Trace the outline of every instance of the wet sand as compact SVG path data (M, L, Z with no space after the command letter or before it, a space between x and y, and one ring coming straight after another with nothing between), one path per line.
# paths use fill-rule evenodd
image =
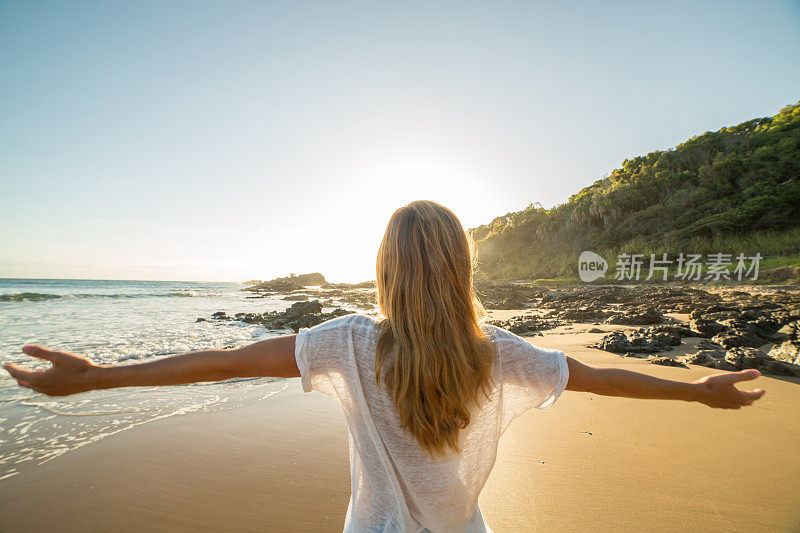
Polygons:
M550 411L529 411L518 418L502 437L497 462L480 499L486 520L496 532L568 530L623 531L775 531L800 529L800 379L764 377L749 383L768 390L763 400L740 411L717 411L698 404L599 397L567 391ZM60 531L341 531L349 495L347 432L343 416L333 401L319 393L302 394L298 380L293 380L288 389L264 401L228 411L190 414L146 424L68 453L50 463L0 482L0 532L53 530ZM536 345L558 348L586 363L628 368L667 378L689 380L714 372L702 367L682 368L662 367L584 347L603 335L582 333L594 326L607 331L624 327L574 324L528 339Z

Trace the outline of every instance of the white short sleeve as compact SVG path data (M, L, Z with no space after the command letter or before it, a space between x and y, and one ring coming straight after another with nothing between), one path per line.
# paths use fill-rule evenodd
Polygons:
M541 348L533 345L517 335L498 328L494 337L498 352L498 377L502 388L503 416L502 429L504 430L512 420L530 408L547 409L551 407L565 389L569 378L569 373L565 352L558 350Z
M312 390L310 380L308 354L306 348L306 340L308 332L311 328L301 328L298 333L295 340L295 357L297 366L301 376L302 387L304 392L311 392Z
M304 392L319 391L334 397L346 388L346 378L353 375L354 361L353 345L351 328L358 315L350 314L327 321L310 328L301 328L295 339L295 357Z

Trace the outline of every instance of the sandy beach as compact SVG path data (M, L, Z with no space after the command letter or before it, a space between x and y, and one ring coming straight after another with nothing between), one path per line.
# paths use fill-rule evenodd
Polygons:
M800 529L800 455L794 451L800 435L797 407L800 402L800 378L762 377L751 383L768 391L757 405L738 411L713 410L702 405L661 401L638 401L566 392L550 411L530 411L519 417L501 439L497 462L481 497L482 510L495 532L564 530L635 531L771 531ZM340 531L349 497L347 434L343 416L333 401L319 393L303 394L296 379L286 390L265 401L226 411L190 414L145 424L73 451L32 471L0 482L0 531L9 532L44 530L73 531L100 530L129 531ZM630 368L664 378L691 380L715 371L700 366L689 369L658 366L585 347L602 335L585 332L592 326L576 323L528 339L539 346L558 348L586 363ZM604 326L605 330L626 328L622 326ZM502 310L496 317L515 312Z
M352 528L362 530L484 527L498 533L800 532L800 94L800 0L765 2L480 2L60 1L0 1L0 533L341 533L355 486ZM698 402L630 398L697 398Z

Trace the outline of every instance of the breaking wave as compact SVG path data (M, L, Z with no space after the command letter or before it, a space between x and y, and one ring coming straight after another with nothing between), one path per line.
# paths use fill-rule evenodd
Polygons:
M72 294L55 294L32 292L18 292L14 293L0 294L0 302L37 302L62 299L109 299L132 298L173 297L195 297L199 295L193 291L171 291L173 292L143 294L131 293L102 294L96 293Z

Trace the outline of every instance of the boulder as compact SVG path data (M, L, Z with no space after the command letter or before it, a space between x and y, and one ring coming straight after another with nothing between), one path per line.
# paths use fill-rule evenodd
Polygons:
M683 362L726 371L734 371L750 369L756 369L765 374L782 375L800 377L800 366L788 362L776 360L762 351L752 347L745 347L739 346L726 351L722 350L701 350L683 359Z
M665 333L648 334L646 330L639 330L626 335L624 332L616 331L604 336L596 343L588 346L600 349L614 353L622 354L629 353L642 353L649 354L664 351L671 351L674 342L680 343L680 338L676 335Z
M677 360L668 357L663 356L657 357L647 361L652 364L656 364L660 365L665 366L679 367L688 368L685 364Z
M745 329L732 329L719 334L715 335L711 340L727 349L738 347L759 347L765 343L764 339L758 335Z
M282 298L282 300L287 301L308 301L310 297L306 294L292 294Z
M593 322L600 319L604 319L610 316L612 314L599 307L581 307L583 308L567 309L558 315L564 320Z
M536 317L524 316L516 316L506 320L488 320L487 324L493 325L507 330L515 334L523 336L529 334L537 334L539 331L553 328L563 324L555 319L548 319Z
M653 307L647 307L643 309L634 309L621 314L617 314L610 317L606 320L606 324L631 325L643 325L656 324L662 322L664 317L662 313Z
M786 324L777 331L774 335L774 339L780 342L791 340L796 340L799 338L800 326L800 322L797 321Z
M287 317L297 317L311 313L322 313L322 303L318 300L314 300L312 301L302 301L294 303L290 308L285 311Z
M687 327L675 324L659 324L661 325L652 326L647 330L652 333L664 332L676 335L680 337L691 337L696 336L696 332L691 329Z
M278 330L291 329L297 332L304 327L312 327L318 324L337 317L353 313L352 311L339 308L329 313L322 313L322 305L319 300L304 302L296 302L288 309L282 312L273 311L266 313L237 313L233 318L228 316L223 312L214 313L211 318L223 320L236 320L247 323L260 324L269 329Z
M700 350L684 358L684 363L714 368L717 362L724 359L726 354L726 350Z
M776 360L769 360L759 369L762 373L795 377L800 377L800 366Z
M749 347L736 347L729 350L726 354L724 359L738 370L760 368L771 358L767 354L755 348Z
M800 342L793 340L787 340L771 349L768 353L768 356L776 360L796 365L800 365Z
M702 339L697 345L698 350L718 350L725 351L724 347L712 341L707 339Z
M705 337L711 337L726 330L726 326L714 320L699 318L690 320L690 327L692 331L696 332L696 336Z

